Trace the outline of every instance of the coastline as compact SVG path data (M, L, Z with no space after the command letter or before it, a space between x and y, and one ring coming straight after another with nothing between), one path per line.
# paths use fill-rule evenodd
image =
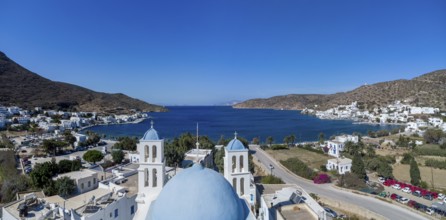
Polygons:
M139 118L135 120L130 122L118 123L99 124L85 126L78 129L79 132L84 130L90 128L98 126L102 126L115 125L134 124L138 124L143 122L148 119L150 118Z

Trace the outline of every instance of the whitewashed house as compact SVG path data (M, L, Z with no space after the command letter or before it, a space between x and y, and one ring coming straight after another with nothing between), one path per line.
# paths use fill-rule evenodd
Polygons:
M74 145L76 148L79 144L80 143L85 142L87 140L87 136L82 134L77 133L75 134L74 135L75 139L76 137L76 143L75 141Z
M433 117L428 119L429 124L435 127L439 127L443 124L443 120L441 118Z
M91 171L87 169L83 169L83 170L71 172L63 174L58 175L58 176L52 179L56 180L63 177L69 177L69 178L74 180L76 184L76 188L77 192L81 194L95 189L98 187L99 180L98 182L98 176L96 172Z
M351 172L352 162L352 160L348 158L333 158L335 159L331 159L327 160L327 164L326 166L327 170L335 170L341 175L346 173L347 172Z

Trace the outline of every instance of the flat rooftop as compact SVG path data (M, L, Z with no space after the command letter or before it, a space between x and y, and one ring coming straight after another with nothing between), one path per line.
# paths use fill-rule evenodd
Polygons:
M64 177L68 177L72 179L81 179L90 177L94 174L96 174L97 173L88 169L82 169L82 170L70 172L62 174L60 174L56 177L53 178L56 179Z

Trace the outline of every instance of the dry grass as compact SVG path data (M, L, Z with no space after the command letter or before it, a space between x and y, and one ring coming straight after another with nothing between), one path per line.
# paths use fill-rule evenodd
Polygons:
M431 186L432 188L432 175L433 173L434 185L436 189L440 188L444 190L445 188L446 190L446 170L437 169L433 168L432 171L430 167L420 166L419 167L422 180L428 183L430 188ZM396 179L406 182L410 183L409 165L398 164L394 166L393 167L393 173Z
M319 170L321 165L325 165L327 162L327 160L333 158L326 155L320 154L303 149L299 148L292 148L288 150L267 150L266 152L268 153L274 158L279 161L281 160L285 160L291 158L297 158L307 164L310 168L317 169Z

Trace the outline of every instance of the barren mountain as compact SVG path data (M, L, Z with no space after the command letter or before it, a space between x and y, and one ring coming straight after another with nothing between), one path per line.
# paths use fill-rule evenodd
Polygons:
M307 108L311 108L319 110L325 110L340 105L349 104L354 101L357 101L366 108L372 108L376 106L385 105L392 103L396 100L406 101L412 105L437 107L446 111L446 70L439 70L425 74L410 80L398 80L378 83L370 85L365 85L351 91L327 95L307 94L293 94L262 99L252 99L232 106L235 108L261 108L284 109L291 109L295 110Z
M4 53L0 52L0 105L12 106L12 105L24 108L31 108L39 106L45 108L84 111L109 112L109 113L128 112L133 109L143 111L167 111L164 107L153 105L137 99L132 98L120 93L112 94L97 92L78 86L66 83L52 81L30 71L19 65L7 57Z

